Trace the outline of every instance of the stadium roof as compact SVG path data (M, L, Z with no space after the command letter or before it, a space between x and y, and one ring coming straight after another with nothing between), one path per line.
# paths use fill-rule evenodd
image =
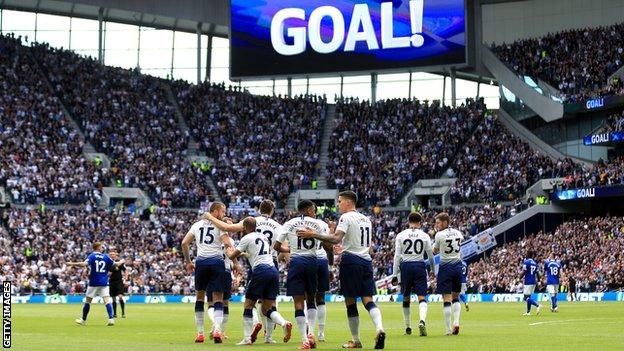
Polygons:
M65 16L72 16L97 20L101 9L103 20L129 24L196 33L199 24L202 33L227 38L229 31L229 0L177 0L173 1L167 0L81 0L69 1L47 0L0 0L0 8Z

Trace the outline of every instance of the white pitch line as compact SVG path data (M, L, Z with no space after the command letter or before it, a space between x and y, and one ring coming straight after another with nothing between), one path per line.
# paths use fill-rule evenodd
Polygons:
M577 321L581 322L595 320L607 320L609 319L601 318L592 318L588 319L575 319L563 320L547 321L531 323L530 322L529 326L533 326L547 324L563 324L571 322L577 322Z

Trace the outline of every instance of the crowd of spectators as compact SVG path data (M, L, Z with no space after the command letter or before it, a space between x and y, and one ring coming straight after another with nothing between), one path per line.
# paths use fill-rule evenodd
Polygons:
M620 113L616 113L609 116L605 122L605 132L624 131L624 111L623 109Z
M586 187L624 185L624 156L619 156L606 161L601 159L596 163L591 166L584 167L581 171L567 174L564 178L564 182L561 186L565 189L570 189Z
M451 190L451 198L454 203L468 202L468 203L512 201L524 195L526 189L542 178L563 177L576 172L583 174L581 167L570 159L554 160L533 149L528 143L515 136L492 116L488 116L478 128L458 154L449 172L449 176L458 178Z
M336 126L332 134L329 149L329 160L325 169L329 188L350 189L365 197L365 204L370 207L376 204L389 205L397 200L419 179L440 177L459 148L485 115L486 109L482 99L477 101L470 99L456 108L441 106L438 101L433 102L403 99L381 100L372 104L366 101L351 100L339 101L336 106Z
M624 85L621 79L609 81L611 75L624 65L624 22L610 26L562 31L539 38L524 39L518 40L512 43L493 46L493 50L503 62L507 63L511 68L520 74L538 78L550 84L562 93L561 98L566 101L579 101L609 95L618 95L624 93Z
M173 84L179 104L193 135L199 142L203 151L215 160L211 173L223 198L230 202L239 202L249 200L256 196L277 200L278 207L283 207L289 194L297 188L310 187L318 171L321 137L326 111L326 99L318 96L301 96L292 98L276 96L272 97L252 95L235 87L206 83L194 85L179 81Z
M101 195L99 189L110 182L110 173L108 169L98 167L82 155L84 142L76 131L71 127L58 99L45 83L40 80L36 65L27 48L21 45L21 38L10 35L0 36L0 185L5 186L13 203L35 203L41 201L55 204L84 202L89 199L97 200Z
M189 136L182 133L177 123L173 107L169 101L162 81L147 75L143 75L137 70L130 70L102 65L92 58L81 56L72 51L52 48L45 44L34 44L32 50L56 92L80 126L89 142L100 152L107 154L111 160L111 172L117 187L138 187L147 191L153 201L164 201L177 207L196 206L208 199L211 192L206 179L206 172L192 165L186 156Z
M506 244L493 250L489 256L469 265L468 291L483 293L499 293L504 292L521 293L523 280L521 267L528 251L536 252L536 257L531 257L538 262L539 267L543 268L544 259L553 258L562 262L562 285L567 285L567 277L574 277L580 290L585 292L621 290L624 286L624 217L607 217L581 219L564 223L552 233L540 233L523 238L519 241ZM542 279L538 285L538 291L542 291L545 283Z

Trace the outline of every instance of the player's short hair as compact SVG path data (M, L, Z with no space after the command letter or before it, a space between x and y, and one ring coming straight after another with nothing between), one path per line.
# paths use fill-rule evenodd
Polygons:
M436 217L435 216L436 220L441 220L439 221L450 223L450 217L448 213L444 212L441 212L443 213L439 213Z
M212 212L217 210L221 207L226 208L226 206L223 202L215 201L210 205L209 212Z
M348 191L343 191L338 194L339 196L350 200L355 204L357 204L357 202L358 198L356 193L350 190L346 190Z
M92 244L92 248L94 251L97 250L101 249L103 245L101 242L95 242Z
M532 250L527 250L526 254L526 258L533 258L535 254Z
M255 231L256 229L256 222L255 218L251 217L246 217L243 221L243 226L245 230L245 232L250 233Z
M298 204L298 209L299 213L303 213L309 209L311 207L315 206L314 202L313 202L310 200L301 200Z
M273 201L267 199L262 201L259 206L259 210L261 214L272 214L275 208L275 205Z
M422 215L418 212L413 212L409 214L408 218L408 222L411 223L421 223L422 221Z

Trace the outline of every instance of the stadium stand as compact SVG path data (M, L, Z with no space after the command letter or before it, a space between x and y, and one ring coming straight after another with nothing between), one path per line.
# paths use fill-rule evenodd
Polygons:
M608 95L619 95L624 93L624 84L620 78L610 82L608 78L624 64L624 23L608 26L564 31L537 38L519 40L509 44L505 44L491 47L499 58L519 74L538 78L550 84L562 93L561 99L568 101L578 101Z
M531 148L528 143L520 139L514 135L492 116L488 116L471 137L456 158L452 166L453 173L457 175L457 181L451 190L451 198L454 203L512 201L523 196L527 188L540 179L547 178L563 177L570 174L582 173L581 167L570 159L554 160Z
M197 206L209 196L210 190L202 170L192 166L185 153L189 136L183 135L178 126L173 110L158 79L135 71L101 65L91 58L83 57L71 51L51 48L45 44L33 45L33 52L56 91L82 129L86 137L98 151L108 155L112 161L111 172L117 186L142 188L147 191L153 201L169 203L176 207Z
M326 99L315 96L303 96L291 98L255 96L232 87L206 83L199 85L190 85L186 82L178 81L174 85L180 107L195 138L200 142L201 148L210 157L214 158L215 164L211 173L223 198L230 202L241 202L258 196L277 200L279 207L283 207L289 194L296 189L309 187L316 174L319 160L321 131L326 111Z
M33 204L42 201L52 204L71 203L82 203L88 200L98 201L101 196L100 189L110 183L111 175L108 169L99 167L82 155L84 142L76 131L72 129L59 101L41 80L27 48L21 45L21 39L8 35L0 37L0 185L5 185L12 202Z
M399 99L377 101L372 107L369 102L354 100L338 101L336 108L336 124L329 147L330 158L326 171L329 187L352 190L367 197L363 202L368 206L379 204L386 206L396 202L420 178L439 178L451 161L455 154L483 117L487 109L482 100L476 101L470 99L456 109L433 102Z

